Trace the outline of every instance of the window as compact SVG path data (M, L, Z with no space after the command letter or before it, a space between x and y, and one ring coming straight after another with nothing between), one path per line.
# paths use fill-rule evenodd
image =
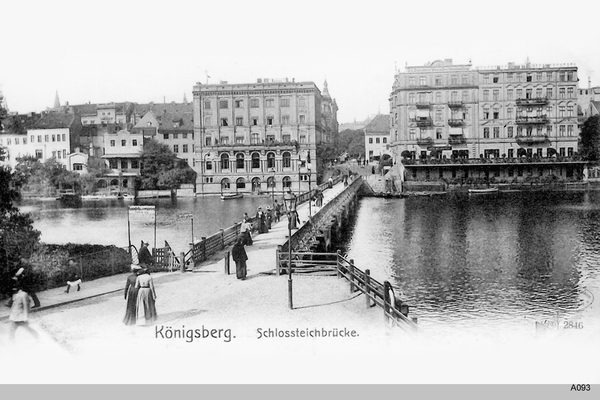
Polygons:
M282 156L283 166L283 168L291 168L291 154L288 152L284 152Z
M251 144L260 144L260 138L259 133L254 132L251 136Z
M507 108L507 119L512 119L513 117L513 109L511 108Z
M207 146L211 146L211 142L212 140L210 136L206 136L208 137L205 137L205 145Z
M493 119L499 119L499 111L495 110L494 109L493 115Z
M242 136L236 136L235 141L236 144L243 144L244 142L244 137Z
M184 153L188 153L188 146L187 144L183 144L182 147L182 152Z
M252 125L256 126L257 124L258 126L258 117L252 117Z
M52 138L51 136L52 142L54 142L56 141L56 135L52 134Z
M115 147L116 143L116 141L114 140L110 140L110 145L111 147Z
M237 153L236 156L236 169L243 169L245 168L244 163L244 154L242 153Z
M182 137L183 139L187 139L188 134L186 133L182 133Z
M173 145L173 151L174 153L178 153L179 151L179 145Z
M291 136L288 134L283 134L282 137L282 141L285 143L289 143L291 140Z
M564 117L565 115L565 106L559 106L559 117Z
M552 125L547 125L546 129L547 135L552 135Z
M495 138L499 138L500 136L500 128L498 127L493 127L493 137Z
M521 99L522 97L522 89L517 89L516 92L516 97L517 99Z
M229 155L225 153L221 154L221 168L225 170L228 169L229 169Z
M415 99L415 93L409 93L409 104L414 104L416 102Z
M572 71L568 71L570 72L567 72L567 75L566 80L568 81L572 81L575 79L573 79L574 77L574 73Z
M435 85L437 86L441 86L442 84L442 77L440 76L435 76Z
M387 138L385 137L382 139L383 143L387 143Z
M507 73L507 80L508 82L512 82L513 80L513 73Z
M573 87L569 87L568 89L567 87L567 97L569 98L573 98L574 96L574 89Z
M409 135L412 137L409 139L414 140L414 135L416 134L416 130L414 129L409 129Z
M377 137L376 139L376 143L379 144L380 142L380 138Z
M373 138L369 138L369 144L372 144L373 142Z
M509 100L513 100L513 91L514 90L510 89L508 90L507 91L507 99Z
M573 155L573 149L574 148L570 147L567 149L567 153L568 157L572 157Z
M442 121L442 110L440 109L436 109L435 112L435 120L438 121Z
M553 92L552 88L546 88L546 97L548 98L552 98Z
M121 160L120 167L121 165L121 169L128 169L128 161L126 160Z
M467 85L469 82L469 77L466 75L462 75L461 78L462 79L462 83L463 85Z
M574 106L570 105L568 106L567 107L567 116L572 117L573 115L573 107Z
M574 125L568 125L567 128L567 136L573 136L574 131L573 126Z
M489 119L490 114L489 112L489 108L485 107L483 110L483 119Z
M169 134L163 134L163 138L164 140L168 140L169 138Z
M537 98L541 98L543 95L543 89L541 88L537 88L536 91L536 96Z
M242 126L243 124L243 117L237 116L236 117L236 126Z
M235 108L243 108L244 106L244 101L242 100L235 100Z
M435 102L437 103L441 103L442 101L442 96L441 92L436 92L435 97Z
M252 154L251 159L251 166L253 169L257 169L260 168L260 157L259 153L256 153L256 152Z
M250 100L250 107L253 108L259 108L259 99L255 98Z
M127 140L121 140L121 146L125 147L126 145L127 147Z
M415 77L409 77L409 86L415 86Z
M512 138L513 136L513 128L512 126L507 128L507 136L508 138Z
M483 134L484 138L489 138L489 129L487 126L485 129L484 127Z
M290 121L290 116L288 115L283 115L282 118L282 124L287 125L289 125Z
M49 135L47 134L45 135L44 136L44 142L49 142Z
M498 101L499 99L499 90L495 89L494 91L493 89L493 95L492 99L495 101ZM497 79L496 77L495 79Z
M565 88L559 88L559 97L560 99L564 99L565 97Z
M493 83L498 83L499 79L499 78L498 76L494 76L493 79Z
M138 169L139 167L139 161L137 160L132 160L131 163L131 168L134 169Z
M288 98L282 98L280 101L281 107L290 107L290 99Z
M219 100L219 108L222 109L227 109L228 107L228 100Z
M526 82L532 82L532 77L531 75L527 75L526 78Z
M442 139L442 129L440 128L436 128L436 139ZM386 139L387 138L384 138L384 144Z
M268 154L267 152L267 168L275 168L275 155L273 152L269 152Z
M559 128L559 136L561 136L561 137L565 136L565 134L566 130L564 125L560 125Z
M553 113L552 112L552 106L548 106L546 110L546 113L547 117L551 117Z
M173 139L178 139L178 133L173 133Z
M532 89L526 89L526 99L531 99L532 97Z
M267 116L267 125L273 125L274 117L272 116Z
M206 110L211 109L211 102L209 100L205 100L204 103L204 109Z
M559 155L562 157L566 156L565 155L565 148L560 148L559 151Z
M212 170L212 161L208 161L208 159L205 163L205 166L206 170Z
M274 107L274 99L267 99L265 100L266 106L267 107Z
M63 150L63 158L66 158L66 150Z
M132 146L138 146L138 142L137 139L132 139Z
M228 126L228 118L221 118L221 126L226 127L224 126Z
M425 86L426 84L426 77L422 76L420 77L419 78L419 85L421 86Z

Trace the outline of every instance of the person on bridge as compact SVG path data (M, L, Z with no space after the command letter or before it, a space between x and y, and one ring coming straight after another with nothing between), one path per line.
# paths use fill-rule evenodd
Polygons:
M262 207L258 207L258 209L256 215L256 222L258 225L258 233L268 233L268 231L266 223L266 216L264 212L262 211Z
M246 262L248 259L246 252L244 248L244 242L242 237L239 237L232 249L231 255L233 259L236 264L236 275L237 279L245 280L247 273L247 269Z
M270 206L266 206L266 220L265 218L266 226L267 230L270 230L272 225L273 216L273 212Z
M157 297L152 277L146 268L142 268L138 276L137 277L135 286L138 291L136 312L138 323L141 318L142 310L144 315L145 325L149 325L155 322L157 318L157 315L155 303Z
M333 180L331 176L328 180L328 188L330 188L330 190L333 186Z
M252 232L251 234L252 227L247 217L245 217L242 222L240 226L240 235L244 242L244 244L249 246L253 244L252 237Z
M38 337L38 333L29 326L28 319L30 311L30 297L28 293L22 289L21 283L18 282L13 288L13 294L10 314L9 319L10 324L9 329L9 342L14 344L15 334L18 327L22 327L28 331L37 341Z
M274 200L274 204L275 216L276 221L278 222L280 221L281 213L281 205L276 201L278 200Z
M148 248L149 244L149 243L142 240L141 242L141 246L139 252L138 259L139 257L139 263L142 268L149 268L153 263L153 258Z
M136 284L138 273L142 268L138 265L132 264L131 267L132 274L128 276L125 287L124 297L127 302L126 305L126 313L123 322L126 325L135 325L137 320L137 304L138 290Z

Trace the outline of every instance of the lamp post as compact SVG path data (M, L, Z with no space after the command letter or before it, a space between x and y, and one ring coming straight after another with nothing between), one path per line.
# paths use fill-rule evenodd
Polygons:
M269 171L273 173L273 178L271 183L272 195L272 205L274 208L274 204L275 200L274 197L275 179L275 168L270 168Z
M289 187L289 190L284 193L284 203L288 216L288 297L289 305L290 309L293 309L292 286L292 243L291 238L292 222L292 218L295 218L296 201L296 197Z

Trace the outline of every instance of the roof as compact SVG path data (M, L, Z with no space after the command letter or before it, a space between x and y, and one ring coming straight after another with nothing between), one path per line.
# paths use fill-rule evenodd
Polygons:
M8 116L0 121L0 123L4 129L5 133L21 133L25 135L26 131L22 131L22 129L26 130L32 128L35 123L40 119L41 115L33 113L27 113L29 114L13 115Z
M366 125L364 129L365 133L380 133L389 134L390 130L390 124L389 115L378 114Z
M98 112L98 109L115 109L117 113L121 114L131 112L135 103L127 102L123 102L121 103L101 103L91 104L91 103L79 105L75 105L71 106L82 116L88 116L92 115L96 116Z
M136 105L135 111L141 118L149 112L153 112L159 122L159 126L158 131L193 132L193 103L161 103L139 104Z
M73 113L65 112L48 112L33 124L32 129L49 129L70 128L75 120L75 116Z

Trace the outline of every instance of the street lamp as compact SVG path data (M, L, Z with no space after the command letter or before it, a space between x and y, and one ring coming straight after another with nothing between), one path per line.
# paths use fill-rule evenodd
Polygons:
M284 205L286 209L288 216L288 295L289 305L290 309L293 309L292 290L292 243L291 239L292 223L292 218L296 218L295 214L296 210L296 197L289 187L288 191L284 193Z
M275 172L276 172L274 167L269 169L270 170L268 171L273 173L273 178L271 182L272 196L272 206L274 207L275 200L274 197L275 179Z

